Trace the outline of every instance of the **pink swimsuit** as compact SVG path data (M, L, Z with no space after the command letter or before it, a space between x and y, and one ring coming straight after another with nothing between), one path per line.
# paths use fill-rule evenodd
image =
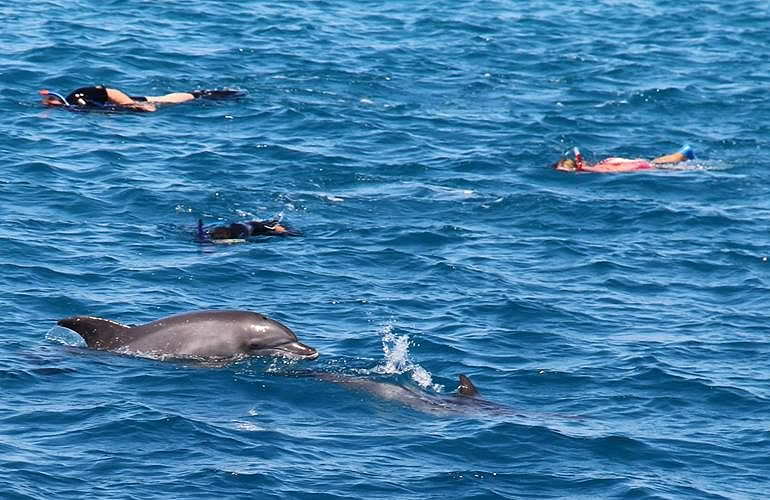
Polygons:
M616 168L623 170L636 170L653 169L654 165L648 161L643 159L629 159L614 157L610 157L594 165L594 167L606 168L609 172Z

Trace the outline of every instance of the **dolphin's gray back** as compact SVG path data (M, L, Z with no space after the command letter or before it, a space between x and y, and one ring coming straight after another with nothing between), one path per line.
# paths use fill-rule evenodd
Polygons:
M85 340L87 345L92 348L106 350L113 350L121 347L135 337L131 327L109 320L87 316L75 316L60 320L57 324L70 329L77 333Z
M446 395L433 394L400 386L389 382L382 382L363 377L332 373L312 372L310 375L322 380L342 385L350 389L368 392L384 400L396 402L421 412L438 415L447 415L467 413L474 413L480 411L498 414L508 414L510 409L501 405L477 398L478 392L471 380L465 375L459 375L459 386L456 394Z
M322 372L315 372L314 376L322 380L342 385L350 389L367 392L387 401L394 401L419 410L425 411L431 407L431 402L429 397L399 385L387 382L381 382L364 377Z
M259 334L262 326L267 333L274 322L259 314L245 311L216 310L218 311L199 311L171 316L134 327L135 333L130 341L125 344L125 350L138 353L153 354L173 353L182 357L220 357L225 358L240 354L246 354L247 346L246 339Z
M129 326L105 319L87 316L70 317L59 321L59 325L70 329L82 336L90 348L120 351L126 353L159 354L170 354L194 357L231 357L235 354L244 354L243 337L259 333L260 326L264 326L265 332L269 332L273 323L278 324L259 314L245 311L199 311L171 316L138 326Z

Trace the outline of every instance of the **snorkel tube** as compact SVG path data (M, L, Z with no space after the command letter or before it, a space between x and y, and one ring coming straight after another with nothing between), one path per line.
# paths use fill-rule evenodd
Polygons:
M57 98L66 106L70 106L70 105L64 96L58 93L43 89L39 91L39 95L44 96L49 96L49 95L53 96Z
M583 157L580 151L577 147L574 147L573 150L575 158L576 170L580 171L584 170L584 162Z
M200 243L211 243L211 239L209 237L207 233L204 229L202 219L198 219L197 230L197 241Z

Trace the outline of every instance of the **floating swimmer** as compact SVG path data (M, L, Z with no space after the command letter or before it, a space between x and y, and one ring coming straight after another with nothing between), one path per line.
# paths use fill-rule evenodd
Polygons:
M677 152L658 157L650 161L642 159L630 159L615 157L607 158L595 164L591 165L584 160L578 148L573 148L574 158L564 157L551 166L557 170L566 171L580 171L602 173L638 171L654 169L666 164L674 164L694 159L695 155L693 150L689 145L685 145Z
M271 220L241 222L233 223L228 226L217 226L210 229L205 229L202 220L198 219L197 240L203 243L241 243L254 236L301 236L301 232L283 226L280 221L275 219Z
M151 112L157 111L157 105L178 104L201 98L214 99L224 99L245 96L245 91L227 89L219 90L200 90L189 92L176 92L158 96L131 96L120 90L99 85L88 87L81 87L69 93L66 97L61 94L47 90L40 90L39 93L42 97L42 104L46 106L59 107L75 111L128 111Z

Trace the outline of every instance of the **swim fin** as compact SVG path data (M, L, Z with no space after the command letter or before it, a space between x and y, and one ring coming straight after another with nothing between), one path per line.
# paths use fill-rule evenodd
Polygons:
M678 152L684 155L688 160L692 160L695 158L695 154L693 149L692 148L689 144L685 144L687 145L682 146Z
M227 89L215 89L211 90L200 90L192 91L191 93L196 99L201 98L218 100L219 99L226 99L242 97L246 95L247 93L241 90Z

